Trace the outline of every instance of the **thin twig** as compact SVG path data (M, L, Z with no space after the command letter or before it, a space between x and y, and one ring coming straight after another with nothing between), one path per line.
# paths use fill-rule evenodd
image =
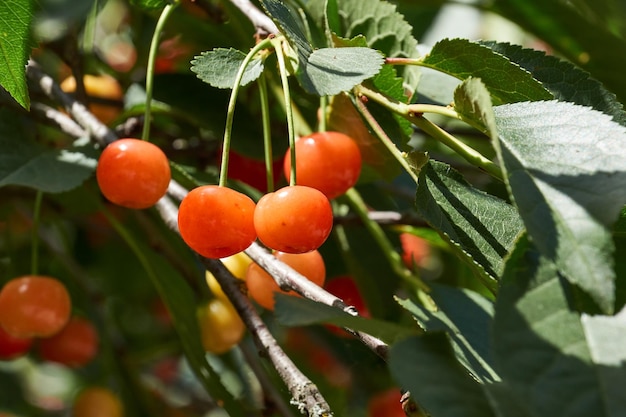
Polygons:
M61 90L59 84L50 76L44 73L34 61L30 60L27 66L27 74L31 81L35 83L49 98L56 102L61 104L65 109L80 126L87 131L94 140L103 147L117 139L117 137L112 130L102 123L88 110L86 106Z
M300 371L282 349L258 314L254 306L248 297L241 292L236 280L220 260L201 257L202 263L214 276L250 331L258 347L262 353L266 354L291 393L292 398L291 402L304 414L311 416L332 416L332 411L314 383Z
M230 0L232 4L236 6L251 22L255 27L258 34L262 37L272 34L277 34L279 31L277 27L272 20L248 0Z

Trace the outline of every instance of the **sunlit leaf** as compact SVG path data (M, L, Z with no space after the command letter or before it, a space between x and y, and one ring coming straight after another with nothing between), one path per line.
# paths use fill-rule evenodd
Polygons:
M7 90L16 101L27 110L30 106L30 99L27 89L25 67L30 52L29 45L30 25L32 20L34 0L2 0L0 4L0 86Z
M495 110L499 140L496 144L501 162L506 171L507 181L512 195L532 239L543 255L555 263L567 279L589 293L605 312L612 311L614 298L613 244L610 230L626 201L626 149L623 145L626 140L626 130L604 114L588 108L564 102L545 102L521 103L499 106Z

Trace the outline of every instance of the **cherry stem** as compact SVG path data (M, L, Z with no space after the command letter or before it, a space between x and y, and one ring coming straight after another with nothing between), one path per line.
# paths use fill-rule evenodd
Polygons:
M424 117L422 112L415 112L421 108L393 100L378 92L361 85L354 88L354 90L357 95L357 104L360 95L368 98L382 105L389 110L403 117L414 124L432 137L450 148L466 160L499 180L503 180L503 174L500 167L479 152L444 130ZM458 119L456 112L444 111L445 107L441 107L437 113L451 116ZM426 107L422 106L421 110L429 110L432 112L434 106Z
M284 97L287 122L290 151L290 159L291 165L289 186L293 186L296 185L296 161L295 138L294 122L292 109L288 78L288 73L286 67L284 53L282 48L284 40L283 38L276 38L273 40L276 51Z
M154 76L154 70L156 58L158 51L160 37L163 31L166 22L179 3L177 0L176 2L167 4L163 9L155 27L153 34L149 51L146 78L146 100L144 114L144 122L141 136L142 140L149 140L151 121L151 108L153 92Z
M271 125L268 93L266 76L262 73L258 81L262 115L263 130L264 150L264 156L266 173L267 191L270 192L274 191L273 164L273 157L271 135Z
M321 132L325 132L327 129L327 116L329 101L328 96L321 96L320 99L320 111L318 123L318 131Z
M255 57L257 53L271 45L271 39L268 38L256 44L245 57L240 66L235 78L234 83L229 100L226 119L226 123L223 140L222 154L222 158L218 185L224 187L227 183L227 177L229 157L235 106L245 71L250 61Z
M39 259L39 234L40 216L43 196L43 192L40 190L38 190L35 197L35 201L33 213L32 238L31 247L31 275L38 275Z

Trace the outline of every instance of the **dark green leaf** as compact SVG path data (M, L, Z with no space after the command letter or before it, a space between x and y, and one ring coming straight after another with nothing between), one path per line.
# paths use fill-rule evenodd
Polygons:
M200 56L196 56L191 62L192 65L191 70L197 74L198 78L215 87L233 89L237 74L246 56L243 52L235 49L229 49L219 48L211 51L203 52ZM245 85L257 79L261 74L264 68L263 60L259 57L255 57L247 64L241 81L241 85Z
M551 100L553 96L547 90L525 70L510 61L502 55L493 51L487 47L464 39L444 39L433 46L430 52L421 62L424 66L438 70L462 80L472 77L480 78L489 91L495 104L510 103L525 101Z
M281 31L288 39L297 53L300 59L306 59L313 51L306 34L306 30L300 18L296 12L282 1L278 0L261 0L262 5Z
M609 228L617 219L626 199L626 149L623 145L626 141L626 131L608 116L592 109L564 102L519 103L495 107L497 127L500 138L496 145L511 193L532 239L544 256L556 263L567 279L589 293L605 312L612 311L614 298L613 244Z
M417 42L412 34L412 26L406 22L403 16L396 11L396 6L385 1L375 0L343 0L337 3L340 28L336 29L337 24L336 20L337 16L330 16L333 21L332 31L343 38L352 38L358 36L364 36L369 47L381 51L386 57L404 57L415 58L419 55L416 48ZM419 78L419 70L415 67L407 66L399 69L399 74L404 80L408 91L411 95L416 88ZM312 14L315 21L320 25L324 24L328 11L324 6L326 0L314 0L307 3L307 10Z
M297 76L302 87L310 93L322 96L331 96L348 90L365 80L371 78L379 72L383 63L383 58L381 54L373 49L360 47L346 47L344 48L324 48L315 50L304 61L300 60Z
M45 192L54 193L67 191L82 184L94 172L97 162L96 150L87 143L82 144L78 142L75 146L65 149L48 149L33 141L32 134L24 124L22 120L13 113L5 109L0 110L0 187L8 185L18 185L34 188Z
M428 332L445 331L449 336L457 358L473 376L483 383L496 381L500 379L493 369L489 343L491 322L493 314L493 303L473 291L434 284L430 284L431 291L430 295L439 309L433 313L421 305L410 300L399 300L400 305L412 313L422 328Z
M485 44L495 51L502 54L528 71L538 80L560 101L568 101L584 106L588 106L612 116L616 122L626 126L626 114L621 103L617 101L616 95L610 92L598 81L591 78L590 74L576 67L568 62L536 50L522 48L521 46L504 43L486 42Z
M339 309L315 302L305 298L289 296L290 295L277 294L275 312L277 319L282 325L289 326L302 326L316 324L328 323L348 328L366 333L381 339L387 343L392 343L407 336L417 334L416 330L385 321L353 316Z
M0 4L0 86L7 90L11 95L23 108L30 109L30 98L27 90L25 68L30 51L29 34L33 11L33 0L2 0Z
M565 2L553 0L499 0L489 4L489 9L504 16L549 44L553 48L573 63L579 65L616 94L621 102L626 101L626 79L616 68L626 68L626 41L610 32L607 25L597 21L590 20L587 14L574 9L569 2Z
M560 277L557 266L541 255L537 249L525 239L521 239L507 262L495 310L493 339L495 364L499 373L526 407L536 416L598 417L620 415L625 405L625 397L613 388L623 385L626 370L624 366L623 341L618 335L623 334L623 315L612 317L582 317L571 309L567 290L569 284Z
M409 391L412 397L430 413L434 416L441 417L485 417L494 416L487 398L480 384L473 379L457 361L448 338L441 332L408 338L393 345L390 350L389 357L389 366L392 374L401 386Z
M445 164L431 160L420 172L415 202L417 211L434 229L439 231L452 245L461 257L469 261L474 270L482 275L487 275L493 289L493 281L501 275L504 265L503 261L513 246L516 239L523 231L523 224L515 208L504 201L483 192L469 185L460 174Z

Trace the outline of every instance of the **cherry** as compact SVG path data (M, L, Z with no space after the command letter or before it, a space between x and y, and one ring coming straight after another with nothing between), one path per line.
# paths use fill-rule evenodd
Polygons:
M48 337L58 332L64 327L70 317L71 307L71 300L66 288L61 282L51 277L29 275L10 280L0 291L0 325L12 336L20 338Z
M121 417L124 415L123 406L118 396L108 389L103 387L92 386L81 390L75 399L72 409L72 417Z
M228 178L238 180L251 186L264 193L268 192L267 185L265 162L263 160L259 160L245 156L230 149L229 155L228 174ZM282 173L283 160L280 158L273 161L272 166L273 177L276 180Z
M123 91L118 81L113 77L109 75L96 75L86 74L83 79L85 91L90 97L112 100L121 100L123 97ZM109 104L97 103L94 102L89 104L89 109L102 123L109 124L121 113L121 107ZM69 76L61 82L60 86L63 91L67 93L73 93L76 89L76 80L73 76Z
M366 317L370 316L369 312L354 280L351 276L340 276L334 278L325 284L325 290L343 300L345 304L353 306L361 316ZM351 336L349 333L339 327L332 325L325 325L329 330L339 336Z
M258 201L254 216L254 226L259 239L268 247L275 250L292 253L303 253L317 249L324 243L331 231L333 223L333 215L331 206L326 196L314 188L297 185L284 187L275 192L266 194Z
M271 276L256 263L251 263L246 274L246 283L248 290L248 294L261 306L269 310L273 310L275 302L274 298L274 294L278 292L285 294L296 296L301 296L293 292L286 292L282 290ZM326 271L324 261L319 251L315 250L309 252L300 254L295 254L283 252L277 252L274 254L277 259L288 265L317 285L322 287L324 284Z
M182 201L179 208L178 223L180 234L186 244L201 255L208 258L221 258L236 254L247 248L256 239L256 235L253 219L255 208L255 202L244 194L228 188L215 185L207 185L193 189Z
M245 280L245 277L248 267L252 261L244 252L240 252L231 256L221 259L224 265L231 273L235 277L241 280ZM224 300L228 300L216 278L210 271L206 271L205 275L207 284L213 295Z
M230 302L219 298L214 298L198 310L198 319L200 327L202 345L207 352L218 354L225 353L241 341L246 329L244 324L237 312Z
M171 177L171 173L167 157L159 147L149 142L132 138L124 138L116 141L108 145L102 153L99 159L96 171L97 181L102 192L108 200L118 205L135 209L144 209L152 206L166 193Z
M343 194L349 189L355 185L360 175L362 162L361 154L358 146L352 138L342 133L330 131L328 132L317 132L305 137L300 138L295 142L296 160L296 176L298 184L318 189L331 199ZM289 149L284 159L284 171L286 178L290 179L291 162Z
M402 260L406 267L412 270L417 267L424 266L430 254L430 248L428 242L423 238L407 232L404 232L399 235L400 242L402 247Z
M368 402L368 417L405 417L406 415L402 407L401 400L402 395L399 389L391 388L374 395Z
M12 360L24 355L29 351L32 344L32 338L17 338L8 333L0 326L0 360Z
M94 326L89 320L76 316L71 318L65 327L59 332L51 337L39 340L38 351L40 357L45 360L62 364L73 368L77 368L85 365L94 359L98 351L99 339L98 333Z

